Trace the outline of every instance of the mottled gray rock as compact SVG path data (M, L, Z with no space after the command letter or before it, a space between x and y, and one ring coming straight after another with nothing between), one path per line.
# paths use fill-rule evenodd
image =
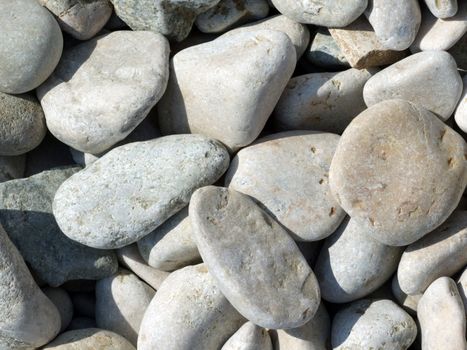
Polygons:
M451 276L464 267L467 263L467 211L455 211L443 224L427 235L407 247L402 256L398 269L398 279L401 289L408 294L416 294L423 293L428 286L439 277L446 276Z
M412 315L416 315L418 303L423 294L419 294L409 295L404 292L400 287L398 279L396 273L392 280L391 287L393 296L395 297L400 306L402 306L406 311Z
M306 241L315 241L323 239L335 231L345 216L345 212L340 208L330 192L328 181L329 167L339 139L339 135L306 131L292 131L270 135L260 139L254 144L239 151L233 159L225 178L225 185L232 189L251 196L279 222L284 226L295 239Z
M61 334L53 341L43 348L45 350L95 350L97 349L102 350L137 350L126 339L119 335L110 331L94 328L89 328L85 329L73 330Z
M46 7L55 15L62 30L70 34L74 37L80 40L88 40L98 33L104 26L109 19L112 13L112 6L108 0L88 0L84 1L78 0L38 0L41 5Z
M99 279L113 274L117 268L117 259L113 252L86 247L71 240L65 236L58 226L52 213L52 203L56 190L67 178L78 171L79 167L67 168L50 170L28 178L5 182L0 184L0 222L21 253L25 260L39 277L51 286L58 286L69 280L84 278L89 279Z
M229 155L223 146L218 142L200 135L172 135L153 140L133 143L117 147L63 183L56 193L53 206L54 214L59 226L68 237L88 246L104 249L119 248L133 243L151 232L171 216L186 206L192 193L198 188L216 182L229 166Z
M90 328L96 328L97 326L95 319L87 317L76 317L71 320L69 327L68 325L67 331L78 330ZM75 349L78 350L80 349Z
M169 48L167 40L161 35L149 32L117 31L110 34L96 38L66 50L57 68L51 76L37 91L42 106L44 110L48 129L61 141L80 151L96 154L103 152L132 132L145 117L163 94L167 85ZM128 52L138 52L138 55L128 55Z
M424 0L433 15L439 18L448 18L453 16L457 13L458 9L458 4L457 0ZM463 0L459 1L462 3Z
M139 251L149 266L165 271L171 271L202 261L198 251L194 238L190 220L188 216L188 208L186 207L170 218L148 235L144 237L137 242Z
M333 194L340 205L352 218L374 238L387 245L407 245L414 242L433 230L446 220L456 207L467 184L466 160L467 146L463 138L446 125L430 112L409 102L401 100L388 100L372 106L354 119L341 137L330 168L329 183Z
M422 346L423 350L435 350L439 349L448 350L459 350L467 348L466 340L465 336L466 332L466 317L463 303L454 281L448 277L441 277L432 283L424 293L418 304L417 313L420 324L422 339Z
M234 308L223 295L204 264L194 266L189 266L172 273L162 285L151 302L144 316L141 326L138 341L138 350L196 350L219 349L238 328L246 321Z
M461 130L467 133L467 75L465 75L463 79L463 92L461 96L460 101L456 109L454 117L455 119L456 124L458 125Z
M271 339L266 329L259 327L251 322L247 322L223 345L221 350L272 350L272 346Z
M363 98L363 88L365 84L376 71L360 70L352 68L341 72L312 73L292 78L286 87L273 113L273 119L277 128L281 130L299 130L304 129L325 131L341 134L355 116L367 109Z
M467 266L459 278L457 282L457 285L461 299L462 299L465 310L466 316L467 314Z
M0 156L0 182L3 182L23 177L25 169L26 163L26 155L21 155L19 156Z
M76 316L82 316L91 318L95 318L95 314L96 300L95 292L94 290L90 292L81 292L71 293L71 297L75 312Z
M363 92L364 99L367 105L371 106L381 101L400 98L418 104L439 116L442 120L446 120L451 116L455 109L462 93L462 80L457 70L456 62L451 55L443 51L430 51L428 52L421 52L410 56L388 67L372 76L365 85Z
M367 299L363 299L354 302L344 309L338 312L333 319L331 341L333 350L362 349L394 349L407 350L416 338L417 331L417 327L412 317L396 304L389 300L380 300L374 301Z
M73 317L73 305L70 297L67 291L62 288L47 287L42 290L45 295L50 299L57 309L60 315L61 323L60 332L63 332L69 325Z
M60 315L53 303L45 296L36 284L19 252L9 239L7 233L0 227L0 310L0 348L7 350L30 350L41 346L48 342L56 336L60 329Z
M147 30L162 34L171 40L180 41L187 37L197 16L217 4L221 0L118 0L112 0L116 14L133 30Z
M328 29L320 27L313 38L310 46L305 55L308 61L309 61L314 65L327 69L334 70L339 70L345 68L349 68L349 64L341 50L330 34Z
M193 195L188 209L199 251L206 265L222 292L233 306L247 319L264 328L293 328L301 326L310 320L317 311L320 301L319 287L315 276L293 240L281 226L249 197L239 192L218 187L210 186L197 190Z
M260 133L293 72L296 62L296 55L294 47L288 36L281 32L269 30L259 30L252 32L243 32L233 35L223 36L213 41L185 49L174 56L171 62L171 72L167 91L158 105L159 117L159 124L162 133L168 134L177 133L200 133L219 140L232 150L236 150L253 142Z
M17 0L13 1L1 1L0 6L0 22L2 26L0 33L0 77L0 91L6 93L20 94L34 89L45 81L56 67L62 53L63 39L59 26L51 14L35 0Z
M333 303L342 303L352 301L368 295L383 285L396 270L403 248L387 246L372 238L365 228L360 226L352 219L347 219L336 232L326 239L314 268L320 287L322 298Z
M140 326L145 312L155 294L155 290L141 280L135 275L125 270L121 270L115 275L98 281L96 285L96 322L98 327L112 331L124 337L136 346Z
M5 94L0 91L0 156L11 156L23 154L31 150L39 145L47 132L44 115L41 106L34 95L30 94L14 95Z

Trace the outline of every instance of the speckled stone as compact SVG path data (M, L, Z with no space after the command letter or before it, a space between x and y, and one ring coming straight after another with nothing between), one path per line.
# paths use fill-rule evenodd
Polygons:
M85 329L73 330L61 334L52 342L43 348L45 350L97 350L95 349L104 350L137 350L126 339L119 335L110 331L94 328L89 328Z
M463 79L463 92L461 96L460 101L456 109L454 117L455 119L456 124L458 125L460 129L466 133L467 133L467 75L465 75Z
M45 295L50 299L57 309L60 315L61 323L60 332L63 332L69 325L73 317L73 305L70 297L68 293L65 289L61 288L46 287L42 290Z
M414 242L433 230L446 220L456 207L467 184L466 160L464 156L467 152L467 145L460 135L447 126L429 111L403 100L388 100L372 106L354 119L342 135L330 167L329 183L333 194L340 205L352 218L374 238L385 244L398 246L407 245Z
M402 291L400 287L398 279L396 273L392 279L391 286L391 290L393 295L397 301L399 305L405 309L409 314L416 316L418 303L423 294L419 294L409 295Z
M233 335L229 339L223 346L221 350L272 350L272 346L271 339L266 329L259 327L251 322L247 322Z
M433 15L439 18L446 18L453 17L457 13L458 9L458 0L424 0ZM460 0L461 3L464 0Z
M21 155L19 156L0 156L0 182L3 182L23 177L25 171L26 161L26 155Z
M313 65L332 70L339 70L349 68L350 65L339 47L330 34L328 29L320 27L317 31L312 40L310 46L305 55L308 61L310 61Z

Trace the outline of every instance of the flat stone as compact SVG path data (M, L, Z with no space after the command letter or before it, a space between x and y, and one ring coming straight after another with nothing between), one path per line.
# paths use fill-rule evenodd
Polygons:
M340 48L350 65L354 68L360 69L387 65L398 61L406 56L405 52L392 50L385 47L379 40L376 34L370 24L365 17L361 17L344 28L329 28L330 33Z
M396 270L404 248L387 246L374 239L366 230L351 219L347 219L336 232L326 239L314 268L320 287L322 298L333 303L344 303L359 299L368 295L383 285L392 275Z
M433 15L439 18L448 18L453 16L457 13L458 9L458 4L457 0L425 0L426 4Z
M194 240L191 222L188 216L188 208L186 207L170 218L148 235L144 237L137 242L139 251L149 266L165 271L172 271L190 265L201 262L201 258L199 254L197 246Z
M141 326L138 341L138 350L153 350L163 344L164 350L195 350L218 349L228 340L230 336L238 330L245 320L226 299L217 286L215 281L204 264L191 266L180 269L170 275L162 285L151 302L144 316Z
M279 12L299 23L311 24L319 26L330 27L343 27L353 22L363 13L367 6L369 0L349 0L341 2L337 2L332 0L302 0L298 1L292 0L272 0L271 2Z
M317 31L311 42L311 44L305 55L308 61L314 65L320 67L331 70L340 70L349 68L349 63L340 48L330 34L328 29L321 27Z
M26 161L26 155L20 155L18 156L0 156L0 182L3 182L23 177L25 171Z
M60 185L68 178L79 170L79 167L73 167L46 171L28 178L5 182L0 184L0 222L26 261L40 278L51 286L56 287L69 280L78 279L99 279L113 274L117 268L117 260L115 254L110 251L93 249L74 242L64 235L58 226L52 213L52 203L55 193Z
M181 41L187 37L197 16L214 6L221 0L168 0L164 1L144 0L111 0L117 15L133 30L146 30L161 34L174 41Z
M109 0L90 0L86 1L72 0L39 0L39 3L43 6L47 7L55 16L62 30L70 34L77 39L82 40L87 40L93 37L102 29L109 19L112 13L112 6Z
M148 141L131 143L114 149L63 183L55 195L53 207L56 220L63 232L72 239L88 246L103 249L115 249L131 244L150 233L171 216L187 205L191 195L196 189L214 183L225 172L229 164L229 154L219 142L200 135L172 135Z
M463 272L459 278L457 282L457 285L461 299L462 299L465 310L466 316L467 314L467 268L465 268Z
M421 298L418 305L417 313L420 324L422 339L422 349L433 349L454 350L465 349L466 343L465 335L466 333L466 317L463 303L454 281L448 277L441 277L430 285Z
M421 12L419 4L417 0L369 0L369 6L365 12L365 14L374 30L376 36L381 44L388 49L401 51L407 49L414 41L420 27L421 19Z
M293 72L296 62L295 50L288 36L282 32L267 30L260 30L252 32L244 32L219 38L210 42L185 49L176 54L171 61L171 71L167 91L158 105L159 117L159 126L163 134L184 133L200 133L219 140L231 150L236 150L253 142L259 135Z
M225 185L234 190L248 195L252 197L291 234L294 239L306 241L315 241L323 239L335 231L345 216L345 212L340 208L330 192L328 181L329 167L339 139L339 135L306 131L292 131L270 135L260 139L254 144L239 151L234 158L225 178Z
M412 317L396 304L390 300L379 300L373 301L369 299L363 299L352 303L347 307L336 314L333 319L331 341L333 350L360 349L408 349L415 339L417 334L417 326Z
M45 296L36 284L20 254L0 225L0 278L0 332L0 348L11 350L33 349L42 346L54 338L60 330L60 316L58 311L51 301Z
M34 89L44 82L54 70L58 63L62 54L63 42L62 34L59 26L51 14L35 0L17 0L13 1L1 1L0 6L0 21L2 28L0 35L0 78L0 91L5 93L20 94Z
M398 246L407 245L414 242L433 230L446 220L456 207L467 184L466 161L464 156L467 152L467 145L460 135L446 125L430 112L409 102L401 100L387 100L379 103L369 108L354 119L341 137L331 164L329 179L331 191L339 204L356 222L363 229L376 239L385 244Z
M69 325L73 317L73 305L70 297L68 293L65 289L61 288L46 287L42 290L45 295L50 299L57 309L60 315L61 322L60 333L64 331Z
M90 350L137 350L126 339L119 335L110 331L94 328L89 328L85 329L73 330L61 334L53 341L43 348L45 350Z
M36 97L31 94L11 95L0 92L0 156L13 156L23 154L33 149L39 145L43 139L47 130L43 111Z
M404 308L407 312L416 317L418 303L423 294L419 294L409 295L404 292L401 288L398 281L397 274L395 274L392 280L391 287L392 293L395 298L400 306Z
M96 154L103 152L132 132L145 117L163 94L167 85L169 46L164 36L148 32L117 31L110 34L96 38L66 50L57 68L51 76L37 91L38 96L45 113L48 129L62 142L80 151ZM138 52L138 55L128 55L128 52Z
M221 350L272 350L272 346L271 339L266 329L259 327L251 322L247 322L233 335L229 339L223 346Z
M399 283L402 290L407 294L416 294L423 293L428 286L434 281L440 277L445 276L451 276L467 265L467 211L455 211L443 224L430 233L406 248L400 261L397 274Z
M275 125L280 130L318 130L341 134L355 116L367 109L363 98L363 88L365 84L376 71L360 70L352 68L341 72L335 72L312 73L295 77L290 80L277 104L272 117Z
M122 336L136 346L140 326L145 312L155 294L155 290L141 280L135 275L125 270L120 270L118 273L110 277L99 280L96 285L96 322L98 327L112 331Z
M219 288L233 306L246 318L259 326L266 328L293 328L301 326L310 320L317 311L320 300L320 292L316 277L296 245L285 229L263 210L248 196L236 191L218 187L210 186L197 190L193 195L188 209L199 251L209 271L213 276Z
M455 119L456 124L458 125L461 130L467 133L467 75L465 75L463 79L463 92L461 96L460 101L456 109L454 117Z

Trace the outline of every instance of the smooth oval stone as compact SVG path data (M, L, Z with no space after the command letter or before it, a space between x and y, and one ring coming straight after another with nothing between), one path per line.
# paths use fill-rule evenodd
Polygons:
M327 0L271 0L278 11L297 22L328 27L343 27L351 23L359 17L363 13L367 6L369 0L347 0L343 1Z
M407 101L399 100L387 100L374 105L354 119L342 135L331 164L329 180L331 191L342 208L366 231L374 238L385 244L398 246L407 245L414 242L433 230L446 220L456 207L467 184L466 161L467 145L460 135L447 126L432 113Z
M305 55L308 61L310 61L313 65L332 70L340 70L349 68L349 64L340 48L330 34L328 29L321 27L317 31L308 50Z
M0 225L0 301L0 348L7 350L17 350L33 349L42 346L54 338L60 330L60 314L54 305L42 292L36 284L19 252L10 240L6 233Z
M230 336L238 330L245 320L226 299L217 286L215 281L203 263L199 265L186 267L171 274L164 282L151 302L144 316L141 326L138 341L138 350L198 350L219 349L228 340Z
M268 333L268 331L263 328L259 327L251 322L247 322L222 346L221 350L272 350L272 346L271 339Z
M363 98L363 87L374 71L351 69L341 72L312 73L292 78L287 85L275 109L272 117L276 127L281 130L298 130L302 129L326 131L341 134L355 116L367 109Z
M423 294L419 294L409 295L404 292L401 288L398 281L397 274L395 274L392 280L391 287L392 293L395 298L401 307L403 307L406 311L412 315L416 316L418 303Z
M306 241L315 241L320 240L328 236L337 229L345 214L331 195L328 183L328 175L329 167L339 139L338 135L333 134L302 131L293 131L269 135L260 139L254 144L239 151L233 159L225 178L225 185L234 190L249 195L258 201L262 207L287 229L294 239Z
M355 300L368 295L383 285L396 270L403 248L387 246L374 239L365 229L361 227L352 219L347 219L336 232L326 239L314 268L320 287L322 298L333 303L343 303Z
M316 277L291 237L271 216L264 211L248 196L236 191L218 187L208 186L198 190L193 194L189 208L189 214L200 254L220 289L232 305L246 318L259 326L266 328L293 328L301 326L311 319L318 308L320 300L320 292Z
M61 323L60 332L63 332L69 325L73 317L73 305L70 297L68 293L65 289L61 288L46 287L42 290L45 295L50 299L57 309L60 315Z
M467 133L467 75L465 75L463 79L463 92L458 105L454 116L456 124L458 125L460 129L466 133Z
M463 303L456 286L456 284L450 277L441 277L432 283L424 293L418 304L417 313L420 324L422 339L422 348L428 350L442 349L445 350L457 350L466 348L466 341L465 337L466 331L466 317Z
M434 113L444 121L450 117L455 109L462 93L462 80L457 70L456 62L451 55L443 51L430 51L428 52L421 52L410 56L392 65L377 73L368 80L363 89L363 96L367 106L371 106L382 101L400 98L418 104Z
M402 256L398 269L398 279L401 289L408 294L414 294L423 293L426 288L434 281L438 278L444 276L451 276L464 267L467 263L467 211L455 211L443 224L430 233L406 248Z
M467 314L467 266L459 278L457 282L457 285L461 299L462 299L465 310L466 316Z
M53 341L43 348L45 350L95 350L97 349L102 350L137 350L126 339L119 335L110 331L94 328L85 328L87 329L72 330L61 334Z
M99 280L96 284L96 322L98 327L112 331L124 337L136 346L139 329L145 312L155 294L155 290L139 279L133 274L125 270L120 270L117 274L110 277Z
M35 0L17 0L13 1L1 1L0 6L0 22L2 26L0 33L0 76L0 91L5 93L20 94L34 89L46 80L56 67L62 53L63 39L59 26L50 13Z
M38 174L25 179L12 180L0 184L0 222L26 261L40 278L51 286L56 287L69 280L80 279L99 279L115 273L117 269L117 260L115 254L110 251L93 249L74 242L64 235L58 226L52 212L52 202L56 191L63 182L78 171L79 167L55 169Z
M105 249L119 248L133 243L151 232L171 216L187 205L191 195L197 188L214 183L226 170L229 164L229 154L219 142L200 135L172 135L149 141L132 143L115 148L86 168L73 176L63 183L56 193L53 206L54 214L58 224L65 234L72 239L90 247Z
M369 299L363 299L354 302L344 309L338 312L333 319L331 340L333 350L360 349L399 349L404 350L408 349L415 339L417 334L417 326L412 317L396 304L390 300L379 300L373 301Z
M154 231L137 242L139 251L149 266L165 271L171 271L202 261L194 239L190 220L188 216L188 208L184 208L166 221Z
M11 95L0 92L0 156L11 156L23 154L33 149L39 145L45 136L47 130L43 111L36 97L31 94Z
M458 9L458 4L457 0L424 0L433 15L439 18L448 18L453 16L457 13Z
M158 105L159 117L159 125L163 134L184 133L200 133L219 140L232 150L236 150L253 142L259 135L293 72L296 62L295 50L288 36L281 32L269 30L259 30L252 32L243 32L233 35L223 36L213 41L188 48L177 53L171 61L171 71L167 91Z
M163 36L149 32L119 31L90 40L66 50L57 68L49 79L37 91L42 106L44 110L48 129L62 142L80 151L96 154L103 152L132 132L145 117L163 94L167 85L168 75L169 44ZM138 52L138 55L128 55L128 52Z
M421 13L419 4L417 0L369 0L369 6L365 12L365 14L373 28L378 39L386 48L394 50L404 50L410 47L417 35L421 21Z
M23 177L25 171L26 161L26 155L20 155L18 156L0 156L0 182L3 182Z

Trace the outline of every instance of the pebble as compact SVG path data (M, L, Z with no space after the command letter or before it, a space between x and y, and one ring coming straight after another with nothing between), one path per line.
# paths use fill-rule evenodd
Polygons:
M60 315L61 322L60 333L64 331L70 324L73 317L73 305L70 296L66 290L62 288L47 287L42 290L45 295L50 299L57 309Z
M352 68L341 72L328 72L312 73L295 77L290 80L274 110L273 119L276 128L282 130L317 130L341 134L355 116L367 109L363 98L363 89L365 84L376 71L374 70L369 71L365 69L360 70Z
M311 131L292 131L270 135L239 151L233 159L225 178L225 185L231 189L251 196L292 235L294 239L304 241L315 241L323 239L335 231L345 216L345 212L340 208L330 192L328 181L329 167L339 139L338 135L326 133L318 133Z
M136 346L139 329L145 312L155 294L155 290L141 280L135 275L125 270L120 270L116 275L99 280L96 285L96 322L98 327L112 331L124 337L135 346Z
M439 18L446 18L453 17L457 13L458 9L458 0L425 0L426 4L433 15ZM460 0L461 2L464 0Z
M35 89L46 80L53 71L58 63L62 54L63 40L59 26L51 14L35 0L16 0L14 1L1 1L0 6L0 22L2 26L0 33L0 76L0 91L4 93L19 94Z
M450 350L457 350L466 349L466 317L463 303L454 281L448 277L441 277L433 282L424 293L418 304L417 314L419 319L422 337L422 346L423 350L433 350L437 349Z
M20 155L18 156L0 156L0 183L3 182L23 177L25 170L26 163L26 159L25 155Z
M57 225L52 212L52 203L56 190L65 180L78 171L78 167L55 169L41 173L25 179L14 180L6 182L0 184L0 222L27 262L38 276L52 287L58 286L69 280L78 279L99 279L113 274L117 268L117 260L114 252L86 247L73 241L66 237Z
M208 33L217 33L225 31L235 26L254 20L262 19L268 15L269 7L267 0L221 0L218 4L201 14L196 19L196 26L201 32Z
M189 214L200 254L214 278L219 288L233 306L246 318L261 327L274 329L299 327L309 321L317 311L320 300L320 292L316 277L296 245L285 229L263 210L248 196L236 191L218 187L208 186L198 190L193 194L189 208Z
M170 218L148 235L137 241L139 252L149 266L165 271L173 271L183 267L201 262L201 258L193 236L193 231L191 227L191 222L188 216L188 208L186 207Z
M222 346L221 350L272 350L272 346L271 339L267 330L263 328L257 326L251 322L247 322Z
M464 156L467 152L467 145L460 135L447 126L432 113L407 101L399 100L387 100L374 105L354 119L341 137L330 168L329 182L332 193L341 207L364 229L383 244L400 246L411 244L433 230L446 220L456 207L467 184L466 162Z
M463 92L461 96L460 101L456 109L454 117L456 123L463 132L467 133L467 75L465 75L463 79Z
M466 316L467 314L467 266L459 278L457 282L457 285L461 299L462 299L465 310Z
M368 295L383 285L397 269L398 263L404 248L387 246L372 238L365 228L361 227L352 219L347 219L336 232L326 239L314 268L319 283L322 299L334 303L344 303L359 299Z
M231 150L234 151L253 142L259 135L293 72L296 61L295 49L287 35L281 32L269 30L260 30L252 32L243 32L219 38L213 41L188 48L177 53L172 59L170 76L167 91L158 105L159 117L159 126L163 134L182 133L200 133L219 140Z
M409 313L414 316L416 315L418 303L423 294L419 294L409 295L403 292L400 287L398 279L396 273L392 280L391 287L392 293L395 298L399 304L401 306Z
M445 276L451 276L467 265L467 211L455 211L446 222L427 235L407 247L404 252L400 261L397 274L399 283L402 290L407 294L416 294L423 293L428 286L434 281L440 277Z
M222 294L215 281L204 264L181 268L170 275L162 285L151 302L144 316L141 326L138 341L138 350L153 350L157 349L172 350L197 350L218 349L245 323L245 319L240 315Z
M346 69L350 67L349 63L340 48L330 34L328 29L321 27L320 26L311 42L311 44L305 55L308 61L310 61L313 65L331 70L339 70Z
M101 249L113 249L122 247L135 242L151 232L171 216L187 205L191 195L197 188L214 183L226 170L229 164L229 154L219 142L200 135L173 135L148 141L131 143L114 149L63 183L56 193L53 206L55 218L65 235L82 244Z
M333 28L329 29L330 33L340 48L350 65L354 68L360 69L387 65L396 62L405 57L405 52L387 49L379 40L376 34L369 23L363 16L344 28Z
M97 349L102 350L137 350L125 338L115 333L105 330L94 328L89 328L85 329L73 330L61 334L53 341L43 348L45 350L95 350Z
M165 91L168 78L168 67L169 45L166 39L161 35L148 32L118 31L90 40L66 50L57 68L52 75L37 91L38 96L45 113L48 129L62 142L78 150L89 153L98 154L103 152L132 132L146 116ZM138 52L138 55L128 55L128 52Z
M46 128L44 114L40 105L36 97L31 94L11 95L0 92L0 156L13 156L23 154L33 149L39 145L45 136L46 132Z
M401 51L409 48L415 39L419 30L421 21L421 13L419 4L417 0L369 0L369 6L365 12L365 14L374 30L376 36L381 44L388 49Z
M0 310L0 348L9 350L32 349L42 346L54 338L60 330L60 316L58 311L51 301L45 296L36 284L20 254L1 226L0 227Z
M333 350L360 349L397 349L406 350L415 340L417 333L417 326L412 317L396 304L390 300L375 300L363 299L352 303L347 307L338 312L333 319L331 340Z
M112 13L112 6L109 0L93 0L84 2L79 0L69 0L65 1L61 0L39 0L39 3L43 6L47 7L55 16L62 30L70 34L75 38L81 40L87 40L93 37L102 29L109 19Z

